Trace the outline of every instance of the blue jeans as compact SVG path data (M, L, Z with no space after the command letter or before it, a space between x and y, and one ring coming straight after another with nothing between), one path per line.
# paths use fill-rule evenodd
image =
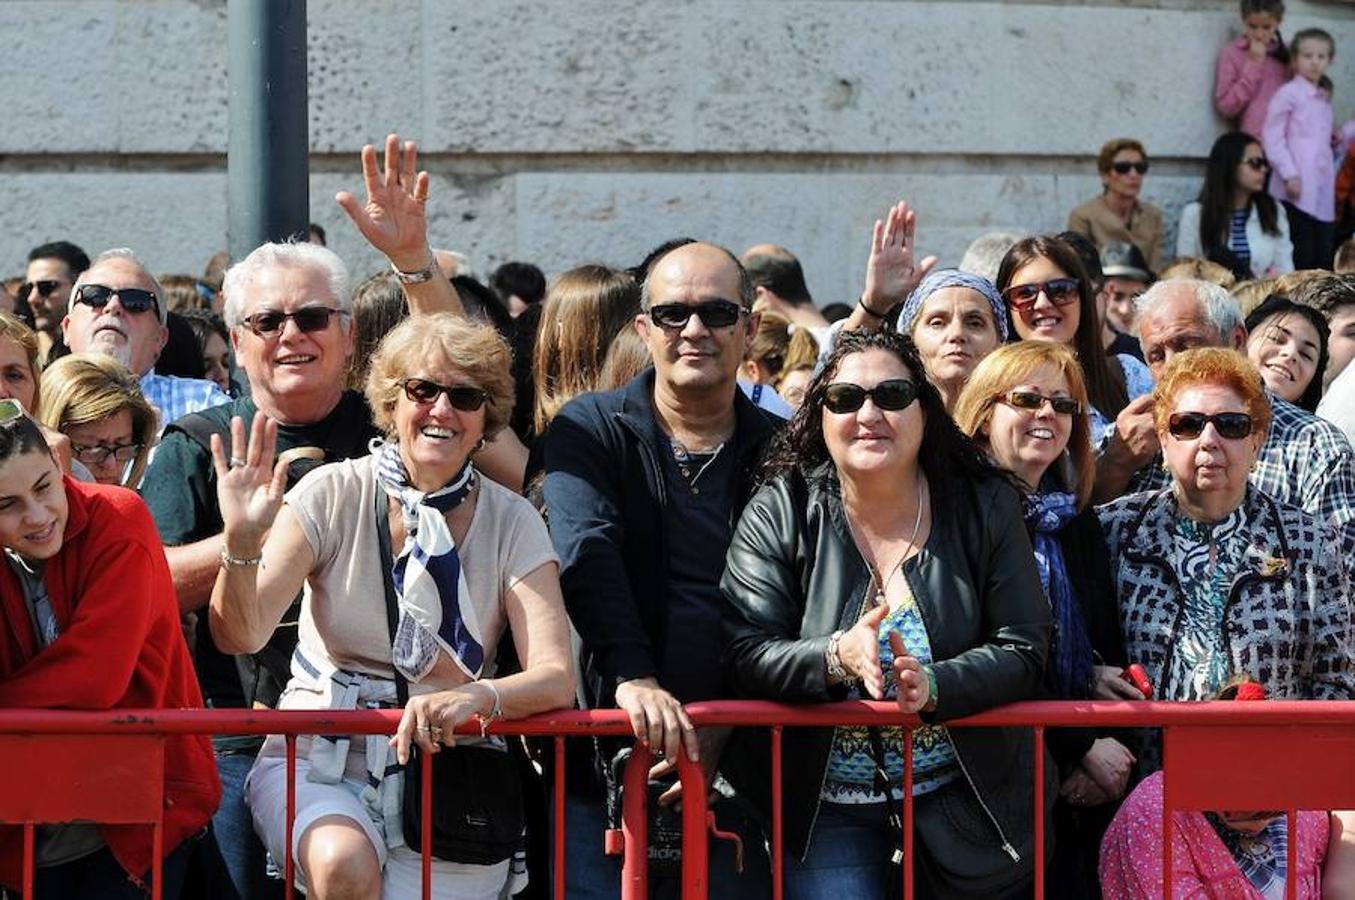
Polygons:
M204 845L201 865L210 900L261 900L282 895L281 883L269 880L266 875L266 854L253 826L252 816L244 801L244 784L255 758L253 752L216 752L216 763L222 786L222 800L212 820L213 840Z
M604 800L567 795L565 807L566 829L566 896L571 900L614 900L620 895L621 857L604 855L603 842L607 822ZM770 896L770 874L767 854L761 830L733 804L726 802L714 805L719 830L739 833L743 843L743 873L736 872L734 847L730 841L711 839L709 857L709 895L713 899L763 900ZM681 889L677 879L652 879L649 896L655 900L678 897Z
M887 895L887 879L899 871L889 863L896 844L887 823L885 805L881 803L855 805L822 803L814 825L806 858L801 862L788 853L785 858L784 888L786 900L820 900L827 897L836 900L877 900Z

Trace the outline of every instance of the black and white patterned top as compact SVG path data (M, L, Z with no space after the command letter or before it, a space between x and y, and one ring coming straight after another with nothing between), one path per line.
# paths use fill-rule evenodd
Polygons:
M1170 489L1126 496L1098 508L1111 556L1127 657L1143 665L1158 691L1155 700L1201 700L1219 678L1198 679L1193 662L1216 666L1223 681L1242 674L1263 685L1270 699L1355 699L1355 656L1350 587L1335 531L1302 511L1249 487L1240 509L1207 532L1197 529L1183 536L1179 509ZM1218 629L1207 641L1200 637L1206 621Z

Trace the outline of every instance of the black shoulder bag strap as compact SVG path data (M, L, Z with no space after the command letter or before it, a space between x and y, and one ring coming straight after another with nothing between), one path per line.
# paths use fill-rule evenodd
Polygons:
M387 622L393 653L399 618L396 594L393 579L393 558L387 496L377 484L374 503L384 589ZM392 662L398 702L401 710L408 704L408 683L398 668Z
M871 726L868 730L869 740L875 763L874 782L874 790L883 796L886 808L886 817L891 832L895 840L895 844L891 857L891 865L897 867L903 864L903 829L898 805L893 799L886 768L885 753L880 729ZM895 886L899 879L893 879Z

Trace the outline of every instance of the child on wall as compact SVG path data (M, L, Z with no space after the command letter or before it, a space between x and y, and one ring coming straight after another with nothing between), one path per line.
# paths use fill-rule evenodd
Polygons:
M1289 53L1279 33L1279 26L1284 14L1284 3L1280 0L1241 0L1240 13L1244 32L1220 51L1216 67L1215 105L1220 114L1239 130L1255 136L1261 136L1267 108L1271 98L1288 78Z
M1333 115L1330 95L1322 83L1335 51L1332 35L1319 29L1306 29L1296 34L1289 48L1293 78L1277 91L1270 101L1262 133L1264 148L1272 167L1270 193L1284 203L1288 215L1296 269L1331 267L1335 227L1335 168L1332 145Z

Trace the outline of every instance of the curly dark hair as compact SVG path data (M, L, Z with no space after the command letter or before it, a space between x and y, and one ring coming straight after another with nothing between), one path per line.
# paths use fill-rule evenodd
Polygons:
M936 387L926 379L922 362L912 338L889 329L877 332L845 331L840 334L824 365L809 383L802 403L786 427L774 438L764 461L763 483L797 470L806 476L830 460L824 436L822 413L826 388L833 383L845 357L870 350L881 350L898 358L912 375L924 420L923 432L918 457L931 494L931 508L937 511L954 511L955 505L951 501L963 483L995 477L1013 483L1011 474L994 464L973 440L959 429L950 416Z

